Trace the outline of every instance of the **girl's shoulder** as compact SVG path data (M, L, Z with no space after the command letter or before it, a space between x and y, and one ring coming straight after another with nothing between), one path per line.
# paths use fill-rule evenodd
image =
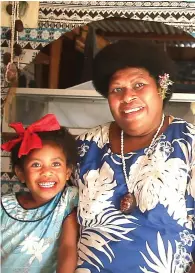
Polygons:
M75 207L77 207L78 206L79 192L77 187L75 186L67 186L64 191L61 198L61 207L64 207L66 210L68 215Z
M4 203L9 203L7 202L12 203L18 203L16 196L16 194L12 192L11 193L7 193L2 196L1 199L1 205L2 207Z
M78 197L78 188L75 186L67 186L64 191L62 197L66 197L65 196L70 198L74 198L73 199Z
M58 206L60 199L62 195L62 192L60 192L52 199L46 203L38 207L27 209L21 205L18 201L18 197L17 194L10 193L3 196L1 202L2 210L2 214L17 221L28 222L34 222L41 221L52 213Z
M11 205L12 204L18 203L16 196L16 194L12 192L10 193L4 194L1 198L1 205L4 209L5 208L4 205L9 204Z

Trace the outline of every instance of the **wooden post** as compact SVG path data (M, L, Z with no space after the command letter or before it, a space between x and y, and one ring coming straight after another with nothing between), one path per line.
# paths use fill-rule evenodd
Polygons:
M49 72L48 87L52 89L57 89L58 87L59 77L60 61L62 45L62 38L59 38L59 39L51 43L50 48L50 61Z

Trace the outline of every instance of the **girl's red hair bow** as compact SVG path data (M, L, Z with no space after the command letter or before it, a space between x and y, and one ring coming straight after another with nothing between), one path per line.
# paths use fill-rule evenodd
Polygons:
M22 155L26 155L33 149L38 148L42 148L42 142L40 138L36 133L37 132L52 131L61 129L60 128L60 126L54 114L48 114L39 120L35 122L25 129L22 124L21 122L13 123L9 124L9 126L15 130L18 135L18 138L11 140L6 143L2 144L1 148L6 151L11 151L14 146L18 143L21 142L21 144L18 155L19 159Z

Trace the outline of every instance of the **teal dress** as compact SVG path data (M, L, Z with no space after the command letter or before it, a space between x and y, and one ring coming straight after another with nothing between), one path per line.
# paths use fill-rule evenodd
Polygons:
M2 249L2 266L1 264L2 273L52 273L56 271L57 257L57 252L61 228L64 220L78 204L78 191L76 187L66 187L64 191L55 196L51 201L35 209L29 209L27 210L20 206L17 200L17 195L13 194L9 194L2 197L1 221L2 233L1 231Z

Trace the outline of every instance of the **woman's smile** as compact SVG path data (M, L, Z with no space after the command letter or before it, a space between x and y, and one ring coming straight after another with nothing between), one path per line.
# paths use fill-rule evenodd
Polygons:
M137 107L135 108L131 108L123 111L125 114L137 112L143 109L143 107Z
M132 121L135 120L139 119L144 118L145 110L145 108L143 107L133 107L135 108L130 107L128 108L126 107L125 109L121 110L121 115L123 119L132 120Z

